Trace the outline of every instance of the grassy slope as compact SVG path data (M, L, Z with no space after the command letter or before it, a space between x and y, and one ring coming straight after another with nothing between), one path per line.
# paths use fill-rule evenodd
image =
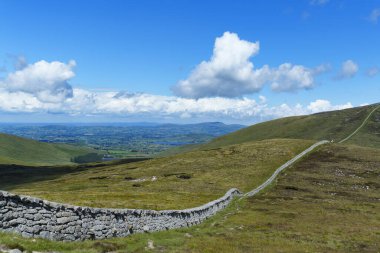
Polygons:
M89 153L91 150L87 148L83 148L62 144L58 144L44 143L11 135L4 134L0 134L0 164L10 164L33 165L37 166L44 165L51 165L70 164L70 158L75 156Z
M369 105L371 106L358 107L350 109L328 112L320 113L304 116L289 117L265 122L254 125L232 133L215 139L209 143L202 146L203 149L211 148L250 141L278 138L305 139L320 140L324 139L338 141L344 138L353 132L363 121L367 116L377 105ZM350 143L373 147L380 147L379 112L377 111L370 119L370 124L359 131L361 136L367 136L361 140L358 136L350 141ZM373 121L377 116L377 122Z
M269 140L229 146L218 149L203 151L194 151L170 157L156 159L135 163L115 165L80 170L67 168L48 170L50 174L41 179L41 170L23 168L16 170L0 169L0 183L3 189L18 193L40 197L55 201L88 206L122 208L178 209L197 206L222 196L229 188L236 187L243 191L247 191L257 186L270 176L276 168L312 144L312 141L294 140L283 140ZM157 181L152 181L152 177L157 177Z
M22 246L30 250L54 250L62 252L104 252L113 250L117 252L380 252L380 205L378 198L380 191L378 178L380 165L380 150L353 146L335 144L325 146L282 174L275 185L258 196L235 202L225 210L198 226L189 228L148 234L138 234L125 238L114 239L95 242L91 241L70 243L66 242L54 242L42 240L31 240L8 234L0 234L0 244ZM150 250L146 249L148 241L152 241L155 248Z
M364 146L372 147L376 148L380 148L380 109L377 109L371 116L368 120L366 124L358 132L347 141L344 143L350 144L354 144Z

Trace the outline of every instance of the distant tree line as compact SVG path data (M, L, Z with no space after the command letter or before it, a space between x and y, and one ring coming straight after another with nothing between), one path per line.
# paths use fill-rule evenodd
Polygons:
M78 156L71 158L71 162L77 163L79 164L84 163L97 162L102 161L103 155L101 154L93 153L89 153L84 155Z

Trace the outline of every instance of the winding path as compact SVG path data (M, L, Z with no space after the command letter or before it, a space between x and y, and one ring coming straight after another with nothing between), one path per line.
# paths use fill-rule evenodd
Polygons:
M376 110L380 108L380 105L379 105L376 107L370 112L366 118L362 123L355 131L345 138L338 142L338 143L342 143L346 141L356 134L367 122L368 120Z
M290 160L281 166L274 172L270 178L269 178L262 184L256 188L244 194L244 196L249 197L253 196L262 190L270 184L271 184L281 171L293 164L298 160L307 154L312 151L317 147L324 144L329 143L329 141L325 140L316 143L311 146Z
M123 237L133 233L150 232L191 226L199 223L223 209L232 201L235 196L246 197L250 197L255 195L272 183L281 172L318 147L330 142L326 140L317 142L291 159L281 166L262 184L256 188L244 194L234 188L229 190L223 197L198 207L182 210L165 210L161 211L133 209L105 209L73 206L51 202L44 200L25 196L21 196L2 191L0 191L0 230L5 231L18 233L26 237L40 237L53 240L69 240L100 239L114 237ZM359 131L367 122L371 116L380 106L380 105L373 109L359 127L347 137L339 142L340 144L349 139Z
M0 230L8 232L15 232L20 234L25 237L38 237L53 240L63 240L70 241L92 239L102 239L114 237L124 237L134 233L151 232L192 226L198 224L228 206L235 197L253 196L262 190L271 183L281 171L293 164L298 160L319 146L329 141L319 141L308 148L284 164L275 171L270 178L257 188L243 195L238 189L232 188L222 197L198 207L182 210L165 210L161 211L133 209L108 209L81 207L51 202L44 200L27 196L22 196L2 191L0 191Z

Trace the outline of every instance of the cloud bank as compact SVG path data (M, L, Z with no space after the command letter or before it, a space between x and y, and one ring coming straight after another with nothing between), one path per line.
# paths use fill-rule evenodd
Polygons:
M298 104L294 106L283 104L276 106L270 106L267 102L265 97L260 96L258 101L247 98L235 98L215 97L195 99L172 96L164 96L141 93L137 93L133 94L125 92L95 92L87 90L74 88L72 96L62 101L56 102L44 102L38 99L34 94L20 91L14 92L0 90L0 111L4 112L13 113L27 112L32 113L64 114L69 116L82 117L87 117L98 116L102 117L117 116L117 118L132 118L141 120L158 121L174 121L190 119L194 121L213 121L217 120L229 122L251 123L269 119L288 116L308 114L317 112L347 108L353 107L350 103L338 105L332 105L329 101L323 100L317 100L305 106Z
M190 98L217 97L238 97L243 95L250 94L260 91L265 84L269 84L272 90L279 92L289 91L293 91L312 88L315 83L314 77L328 70L320 66L314 69L308 68L301 65L294 65L291 63L285 63L276 68L270 68L267 64L260 68L255 68L250 59L259 52L260 47L259 42L251 42L240 39L236 33L226 32L220 37L216 38L212 55L210 60L201 62L192 72L187 79L179 81L172 89L175 95Z

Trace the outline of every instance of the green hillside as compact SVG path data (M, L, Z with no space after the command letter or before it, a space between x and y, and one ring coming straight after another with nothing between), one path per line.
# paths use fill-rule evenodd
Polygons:
M356 144L356 145L372 147L376 148L380 148L380 108L377 108L372 114L369 118L368 120L359 131L348 140L344 143L352 144Z
M84 155L94 151L90 149L62 144L45 143L10 135L0 133L0 164L8 164L31 165L37 166L50 165L56 165L71 164L71 158L81 155Z
M227 145L267 139L282 138L299 139L320 140L324 139L329 140L333 140L337 142L348 136L360 126L372 110L380 104L371 105L336 111L319 113L311 115L290 117L278 119L257 124L226 135L215 139L209 143L201 146L202 149L206 149L219 147ZM380 147L380 108L374 113L373 113L364 127L348 141L348 143L371 147Z
M57 242L48 240L24 238L14 234L0 233L0 243L11 248L21 248L26 250L43 252L50 251L78 253L123 252L231 252L237 253L244 252L379 252L380 209L378 179L380 164L380 150L343 144L333 144L324 146L280 175L275 185L256 196L235 201L225 210L212 217L201 224L193 227L152 233L135 234L125 238L116 238L99 241L69 242ZM161 194L161 200L167 197L169 201L172 195ZM152 242L155 248L147 249L148 242ZM81 193L73 195L83 198ZM181 192L183 188L178 188L176 192ZM105 193L108 188L103 188ZM127 194L123 191L120 195Z
M245 192L257 187L262 183L281 165L311 145L313 141L282 139L274 139L227 146L219 149L203 151L193 151L169 157L160 158L137 162L117 164L104 164L104 166L92 167L88 165L47 168L36 168L20 167L11 169L7 166L0 166L0 183L2 190L38 197L57 202L68 203L84 206L119 208L173 209L189 208L203 204L222 196L231 188L236 187Z

